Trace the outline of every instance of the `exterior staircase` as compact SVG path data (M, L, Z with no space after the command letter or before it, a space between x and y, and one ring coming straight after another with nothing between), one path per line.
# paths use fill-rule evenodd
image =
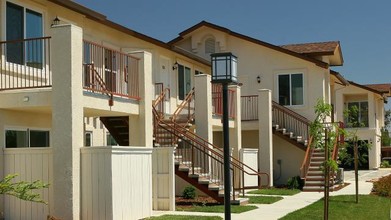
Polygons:
M304 160L301 169L301 178L305 180L305 185L304 183L303 191L308 192L319 192L324 191L325 175L322 169L322 166L325 161L325 153L324 149L320 149L316 148L312 145L312 136L309 141ZM337 131L336 140L333 147L332 152L330 152L330 159L337 160L338 156L339 146L344 143L344 138L343 134L338 134L338 129ZM336 176L336 172L330 172L329 181L329 190L333 191L338 187L335 184ZM344 126L342 122L337 123L340 129ZM322 141L324 143L324 136Z
M165 99L166 92L164 92L153 102L154 124L154 143L155 147L176 146L175 159L175 171L176 175L211 197L220 203L224 203L224 187L223 164L223 152L218 148L195 134L192 130L194 123L194 108L192 102L194 98L194 88L174 113L173 115L169 116L164 115L161 110L161 101ZM235 158L231 157L231 161L232 187L230 196L232 204L246 204L249 199L239 198L239 191L244 192L244 188L261 188L261 178L265 178L268 185L270 176L266 173L260 173L254 170ZM259 179L258 185L250 187L245 185L243 175L257 175Z
M320 192L324 190L324 185L325 177L321 167L325 160L325 154L324 150L320 149L313 149L308 169L307 175L305 179L305 184L303 188L303 191L308 192ZM336 174L331 174L330 177L330 181L329 185L330 187L330 191L333 191L335 187L334 183L335 175Z
M273 129L273 133L304 151L306 150L308 144L309 134L309 127L311 122L306 118L299 114L275 102L272 102L272 111Z
M129 118L125 116L120 116L116 117L100 117L101 122L102 122L113 137L119 145L124 146L129 146Z

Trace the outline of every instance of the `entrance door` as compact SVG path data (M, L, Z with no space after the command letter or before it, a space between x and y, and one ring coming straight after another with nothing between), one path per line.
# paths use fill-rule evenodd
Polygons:
M164 84L163 85L163 89L168 88L170 88L170 79L171 79L170 75L171 71L170 70L171 68L170 61L168 58L162 57L160 59L160 72L158 78L157 76L158 81L156 82ZM171 110L170 103L170 96L168 96L172 94L167 94L164 103L164 112L168 114L170 114Z

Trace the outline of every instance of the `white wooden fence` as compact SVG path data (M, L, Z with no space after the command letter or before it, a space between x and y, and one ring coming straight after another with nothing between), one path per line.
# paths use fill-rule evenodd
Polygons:
M81 219L86 220L109 219L138 219L148 217L152 214L152 148L140 147L109 147L85 147L81 149Z
M15 180L18 181L27 181L29 182L37 180L41 180L45 183L51 184L53 182L52 167L53 163L52 158L52 148L20 148L18 149L4 149L4 174L20 174ZM46 219L50 209L50 204L53 199L53 192L51 187L49 185L49 189L36 190L36 192L41 194L41 198L49 204L49 205L24 201L11 196L4 196L4 218L7 219L27 220Z

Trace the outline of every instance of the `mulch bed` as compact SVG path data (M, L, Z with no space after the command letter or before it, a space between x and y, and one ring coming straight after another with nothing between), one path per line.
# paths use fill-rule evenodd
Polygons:
M206 196L197 196L196 198L192 199L186 199L182 197L177 196L175 199L176 203L176 206L183 207L188 207L196 205L199 206L208 206L219 205L219 203L210 197Z

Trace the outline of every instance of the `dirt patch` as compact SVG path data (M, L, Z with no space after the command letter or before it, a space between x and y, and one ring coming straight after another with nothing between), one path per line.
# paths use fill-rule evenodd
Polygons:
M210 197L206 196L197 196L196 198L192 199L187 199L178 196L178 197L175 198L176 204L176 206L182 207L197 206L208 206L219 205L219 203Z
M332 191L337 191L342 189L351 184L346 182L342 184L338 184L340 185L333 189L335 190Z

